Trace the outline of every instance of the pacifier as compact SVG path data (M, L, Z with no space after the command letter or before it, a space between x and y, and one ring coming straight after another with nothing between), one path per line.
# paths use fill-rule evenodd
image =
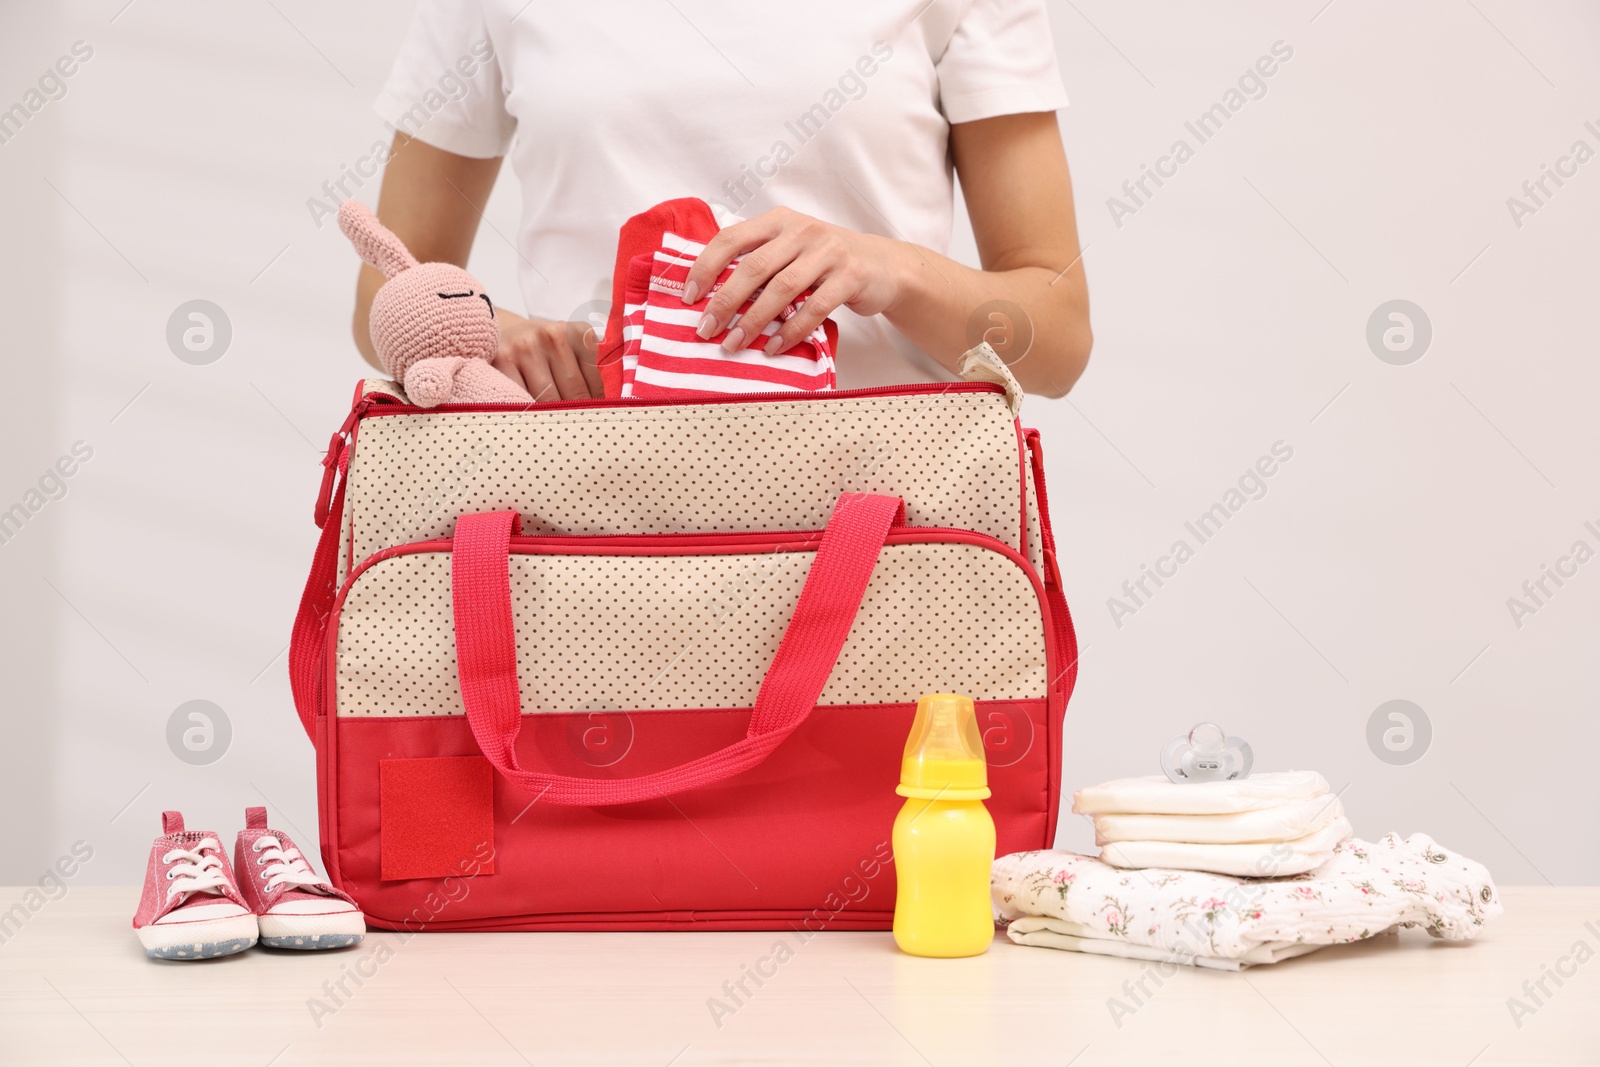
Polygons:
M1178 735L1165 744L1161 752L1161 767L1170 780L1177 783L1233 780L1248 777L1253 763L1253 753L1249 744L1239 737L1226 735L1222 728L1213 723L1203 722L1195 726L1186 734Z

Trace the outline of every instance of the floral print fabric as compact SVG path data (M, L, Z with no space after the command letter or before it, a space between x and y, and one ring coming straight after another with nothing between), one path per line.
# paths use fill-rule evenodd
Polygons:
M1022 852L999 858L993 866L991 888L994 911L1015 942L1216 966L1219 961L1271 962L1317 946L1358 941L1397 927L1421 927L1434 937L1460 941L1473 938L1485 922L1503 911L1488 871L1481 864L1444 849L1424 833L1403 839L1391 833L1374 844L1351 838L1338 845L1331 859L1316 869L1292 877L1244 878L1172 869L1121 870L1092 857L1061 851Z

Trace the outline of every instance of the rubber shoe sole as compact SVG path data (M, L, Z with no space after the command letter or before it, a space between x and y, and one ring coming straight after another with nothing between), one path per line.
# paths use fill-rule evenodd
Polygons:
M257 943L259 934L255 915L245 914L239 916L186 923L151 924L136 931L148 957L169 960L211 959L244 951Z
M260 943L265 947L296 950L319 950L349 947L360 943L364 939L365 929L364 916L359 910L319 915L264 915L259 917Z

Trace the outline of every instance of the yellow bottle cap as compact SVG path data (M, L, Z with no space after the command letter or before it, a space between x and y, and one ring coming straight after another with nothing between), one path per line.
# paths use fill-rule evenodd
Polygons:
M901 782L896 791L902 797L956 801L988 798L986 759L972 699L956 694L930 694L920 698L903 757Z

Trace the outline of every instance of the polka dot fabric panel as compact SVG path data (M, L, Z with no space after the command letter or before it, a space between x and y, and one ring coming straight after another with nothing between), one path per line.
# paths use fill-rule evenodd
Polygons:
M796 401L541 409L513 412L441 412L370 415L361 421L350 467L345 520L348 528L341 569L383 548L452 535L456 516L471 512L516 509L528 535L584 535L813 530L823 527L838 496L845 491L888 493L905 499L909 525L973 529L1020 551L1023 547L1023 475L1016 424L1001 393L952 392Z
M814 553L807 550L688 555L512 554L510 568L524 713L751 707L793 611ZM825 705L913 702L924 692L957 691L985 701L1043 698L1048 690L1043 609L1025 569L1003 553L972 543L892 543L884 548L848 639L819 703ZM427 551L394 556L370 566L353 582L340 612L337 654L337 713L340 717L461 715L447 551Z

